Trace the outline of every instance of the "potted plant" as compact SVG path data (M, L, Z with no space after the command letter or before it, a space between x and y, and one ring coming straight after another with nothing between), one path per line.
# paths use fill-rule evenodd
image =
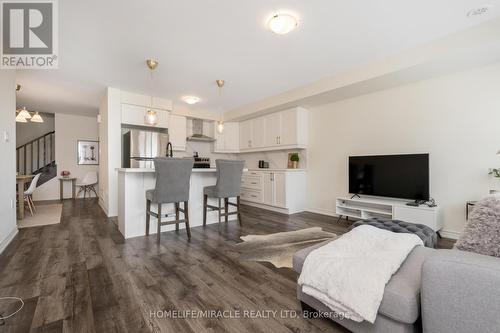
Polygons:
M297 169L298 168L298 164L300 160L299 154L297 153L292 153L290 156L290 160L292 163L292 167L293 169Z
M498 179L500 179L500 169L495 168L491 168L490 170L489 168L489 172L488 174L493 176L494 177ZM495 194L499 191L495 190L490 190L490 194Z

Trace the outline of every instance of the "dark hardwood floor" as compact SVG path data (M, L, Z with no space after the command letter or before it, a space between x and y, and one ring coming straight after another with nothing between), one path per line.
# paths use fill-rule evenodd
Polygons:
M0 296L18 296L24 299L25 305L21 312L0 327L0 332L256 332L348 332L340 326L326 319L281 318L279 314L275 317L251 319L234 318L220 319L174 319L162 318L165 314L164 310L226 310L241 311L292 310L299 314L300 306L296 299L296 275L291 269L278 269L267 263L239 261L232 247L243 234L263 234L300 229L312 226L320 226L325 230L340 234L345 232L349 222L343 220L337 224L335 218L311 213L302 213L289 216L245 206L243 208L243 228L234 221L223 225L219 234L217 224L192 229L192 240L188 242L185 231L162 233L161 245L157 245L155 236L134 238L125 241L114 224L108 221L95 200L64 201L62 223L55 225L23 229L0 257ZM0 312L8 313L11 307L0 304ZM452 243L442 239L440 247L450 247Z

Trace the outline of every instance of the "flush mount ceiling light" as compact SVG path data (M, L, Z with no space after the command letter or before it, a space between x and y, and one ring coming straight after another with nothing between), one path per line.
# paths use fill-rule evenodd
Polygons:
M483 5L483 6L476 8L471 9L467 14L467 17L475 17L485 15L488 13L491 7L491 5Z
M186 103L190 105L192 105L198 103L200 100L201 99L195 96L185 96L181 98Z
M286 34L292 31L298 26L298 22L297 18L290 14L284 13L276 13L268 20L267 25L268 29L273 32L281 35Z

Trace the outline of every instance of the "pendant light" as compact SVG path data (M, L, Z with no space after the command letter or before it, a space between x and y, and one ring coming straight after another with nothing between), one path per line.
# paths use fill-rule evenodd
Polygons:
M16 122L24 123L28 123L27 122L26 118L23 117L20 112L19 112L16 117L16 119L15 117Z
M20 110L19 115L20 115L24 118L27 119L31 119L32 116L30 114L26 109L24 106L22 110Z
M222 133L224 129L224 125L223 116L222 110L221 109L220 119L217 124L217 129L218 133ZM224 86L225 82L224 80L216 80L216 83L219 89L219 100L221 100L222 92L222 87Z
M157 125L159 121L157 112L153 109L153 97L151 93L150 100L150 106L149 110L147 110L144 120L145 124L153 126ZM153 80L153 72L156 68L158 65L158 61L157 61L153 59L147 59L146 62L147 66L150 70L151 78L151 83Z
M34 112L36 113L32 116L31 121L32 122L41 123L45 122L44 121L40 115L39 116L39 112Z

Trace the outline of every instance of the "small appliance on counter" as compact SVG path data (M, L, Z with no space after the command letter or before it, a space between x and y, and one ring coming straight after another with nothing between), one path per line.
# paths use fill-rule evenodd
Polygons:
M269 162L267 162L263 160L259 160L258 167L261 168L269 168Z
M204 157L200 157L199 158L198 153L195 153L193 157L194 159L194 163L193 168L210 168L210 158Z

